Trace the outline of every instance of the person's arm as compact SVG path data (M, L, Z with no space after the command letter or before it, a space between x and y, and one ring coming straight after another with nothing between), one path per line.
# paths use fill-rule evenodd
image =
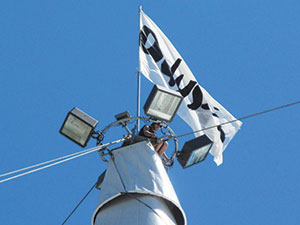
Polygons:
M143 130L143 131L145 135L146 136L150 138L156 138L157 137L155 133L150 132L150 127L149 126L145 126Z
M164 152L163 155L164 158L168 163L171 162L171 159L167 157L167 156Z

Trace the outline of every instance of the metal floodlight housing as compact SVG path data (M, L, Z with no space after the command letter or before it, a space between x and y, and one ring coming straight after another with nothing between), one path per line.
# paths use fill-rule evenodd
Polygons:
M189 141L185 143L178 157L178 160L182 167L185 168L189 167L197 163L199 163L205 160L213 144L213 143L206 135L202 135L202 136L196 138Z
M75 107L68 114L60 130L60 133L68 138L82 147L85 147L98 123L98 121L93 118L85 113L79 109Z
M118 121L126 118L130 118L131 117L129 112L127 111L124 112L116 115L115 116L116 120ZM126 124L127 123L122 123L122 125Z
M179 92L169 89L165 88L161 86L155 85L152 90L144 106L144 111L146 115L156 119L168 122L171 122L173 119L183 99Z

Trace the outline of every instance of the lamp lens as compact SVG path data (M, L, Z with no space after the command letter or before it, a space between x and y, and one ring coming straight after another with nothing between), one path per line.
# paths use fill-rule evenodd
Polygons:
M175 112L179 103L180 103L181 99L180 97L174 96L164 92L159 91L155 96L148 111L148 114L153 115L166 120L170 120Z
M186 164L186 167L190 166L204 160L208 151L210 150L211 144L209 145L207 145L201 148L194 150L191 154L191 155Z
M92 129L92 127L82 121L73 115L71 114L70 113L63 127L61 132L63 133L71 139L80 144L83 145L86 143L87 138L89 138L90 133Z

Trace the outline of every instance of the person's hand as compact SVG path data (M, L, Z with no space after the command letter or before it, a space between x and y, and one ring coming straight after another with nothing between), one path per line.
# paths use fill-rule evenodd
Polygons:
M171 163L173 161L169 158L166 159L167 163Z
M156 134L152 134L151 137L153 138L157 138Z

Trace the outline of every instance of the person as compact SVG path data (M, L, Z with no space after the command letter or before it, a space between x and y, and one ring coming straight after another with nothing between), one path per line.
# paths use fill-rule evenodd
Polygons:
M154 147L154 148L159 155L159 156L163 156L169 163L171 161L167 156L165 153L166 149L167 149L168 145L167 141L163 141L159 140L156 134L154 132L162 127L160 123L158 122L153 122L150 126L146 125L140 130L139 135L144 137L148 138Z

